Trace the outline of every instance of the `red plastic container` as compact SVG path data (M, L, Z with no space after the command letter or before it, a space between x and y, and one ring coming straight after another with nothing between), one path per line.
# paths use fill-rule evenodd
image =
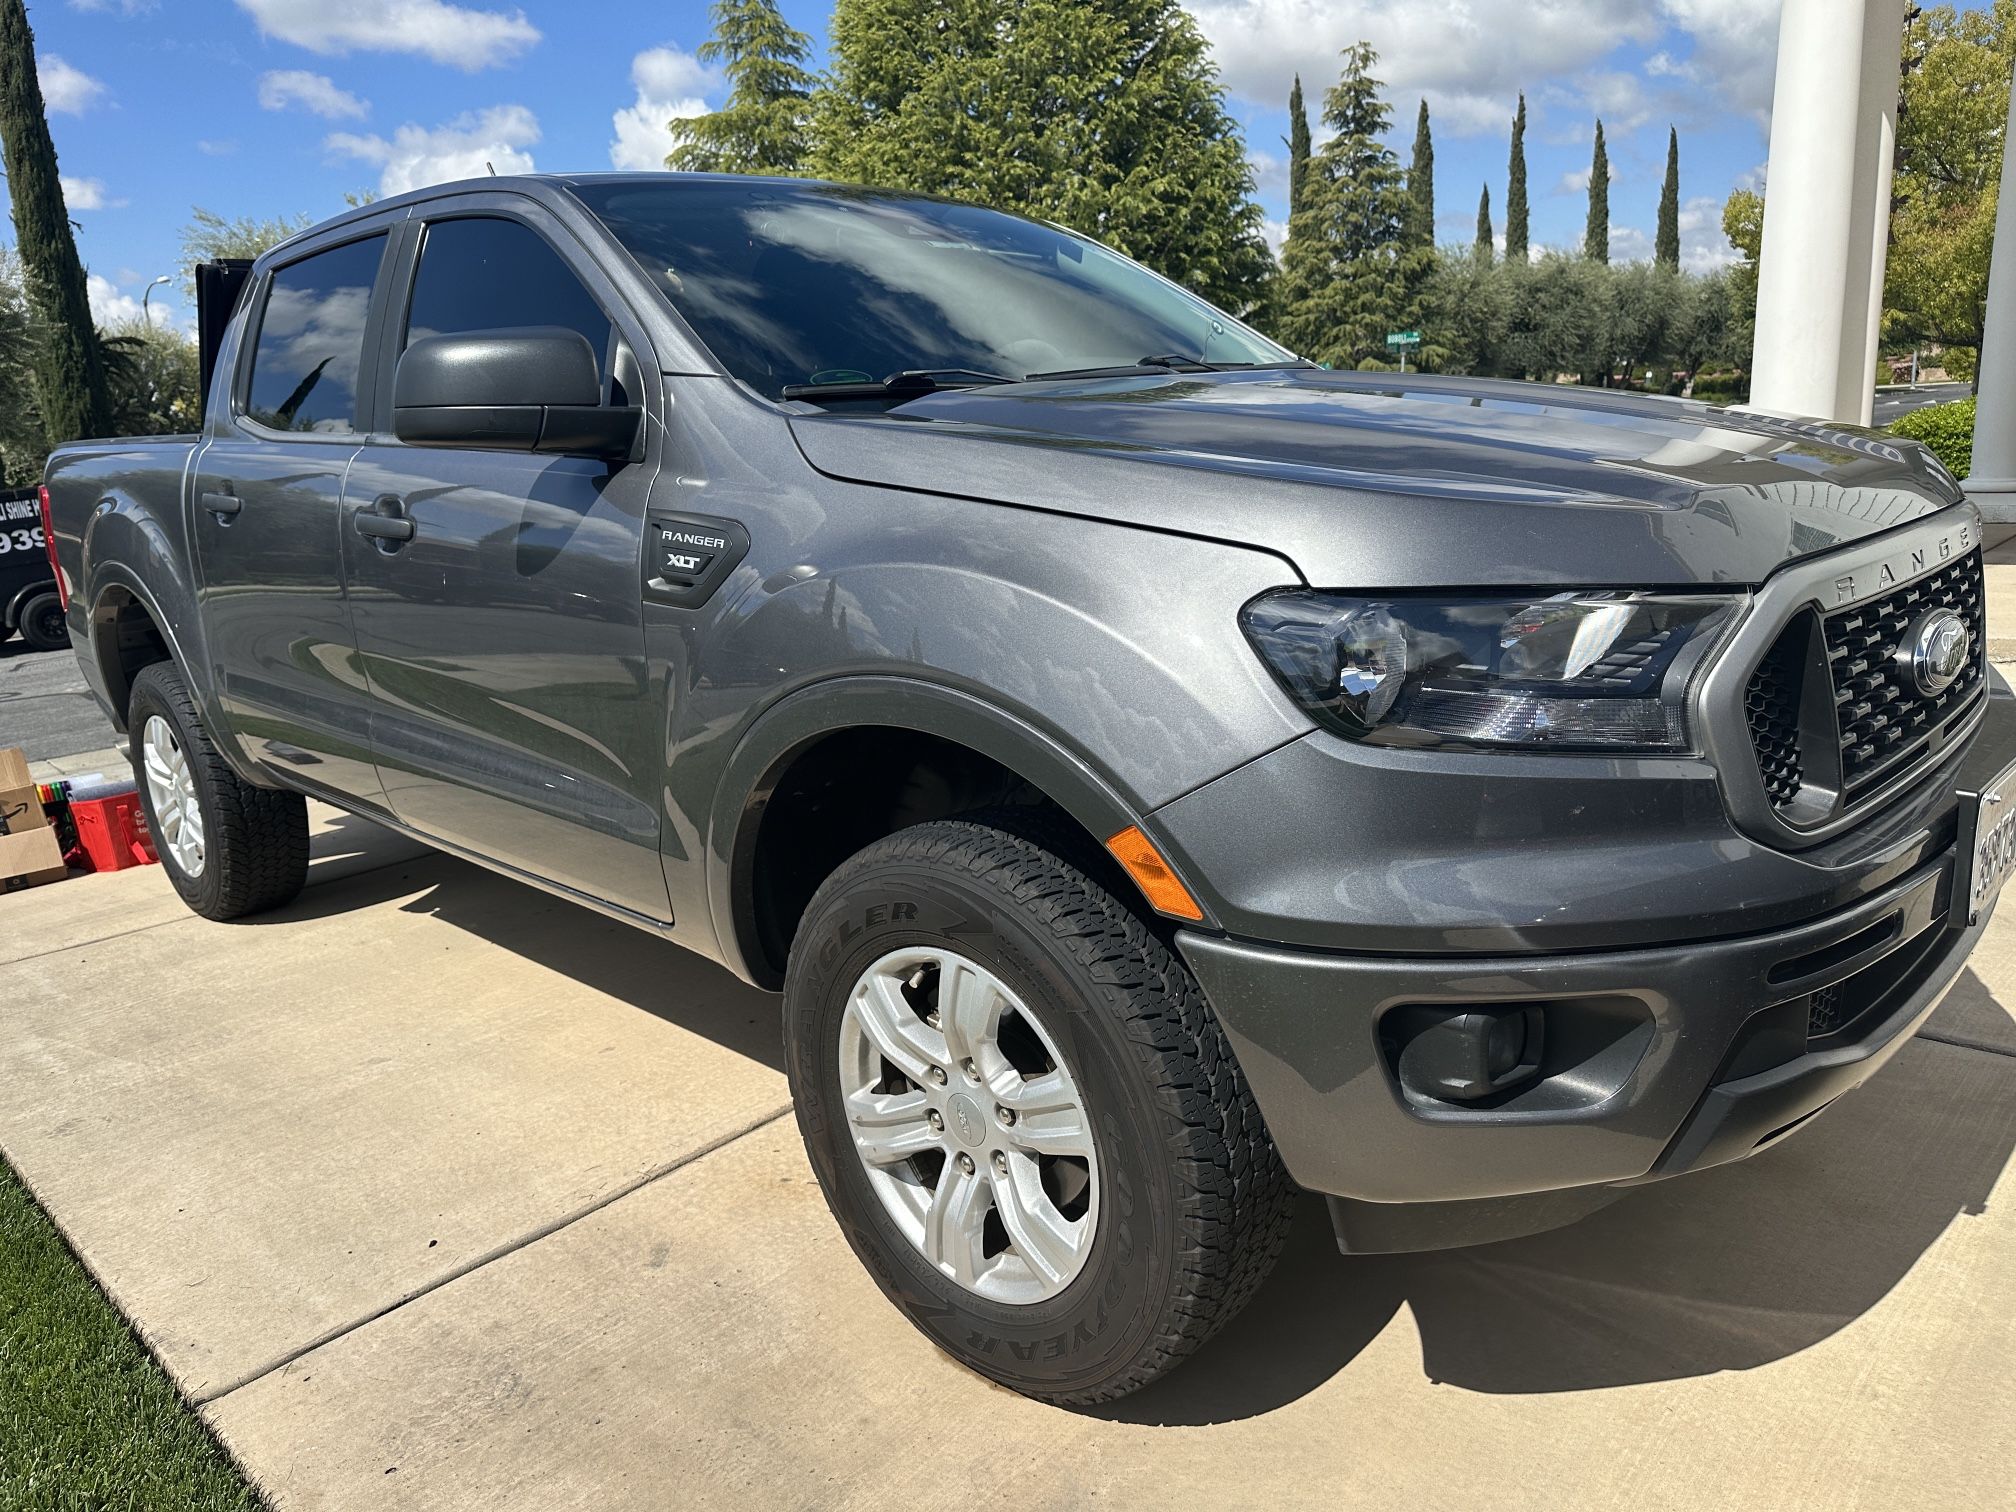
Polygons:
M154 864L158 858L144 819L137 793L130 792L106 797L71 800L70 811L80 845L90 869L95 872L112 871L145 864Z

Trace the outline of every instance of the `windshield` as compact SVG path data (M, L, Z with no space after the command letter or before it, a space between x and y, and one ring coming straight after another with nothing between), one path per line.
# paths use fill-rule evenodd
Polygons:
M1136 364L1145 358L1182 358L1217 364L1272 364L1291 360L1291 354L1177 286L1084 238L1012 215L898 193L781 181L767 183L671 179L591 181L570 186L624 246L730 373L773 399L788 385L862 383L905 371L958 369L1019 379L1034 373Z

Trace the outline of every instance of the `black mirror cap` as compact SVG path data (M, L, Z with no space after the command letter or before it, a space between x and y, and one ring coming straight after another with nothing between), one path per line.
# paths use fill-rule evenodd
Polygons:
M393 389L396 409L495 407L596 406L602 398L598 359L588 340L578 332L558 327L529 327L422 337L411 342L399 360Z

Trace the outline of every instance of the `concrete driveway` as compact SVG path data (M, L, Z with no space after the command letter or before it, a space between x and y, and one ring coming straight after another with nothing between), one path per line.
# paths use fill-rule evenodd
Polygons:
M678 950L349 818L319 809L311 887L294 906L253 923L213 925L185 913L156 867L45 888L0 900L0 1147L250 1473L284 1507L700 1507L1457 1505L1810 1508L2012 1504L2016 1496L2016 1176L2016 909L2011 909L1929 1030L1868 1086L1783 1145L1744 1165L1640 1192L1578 1228L1439 1257L1343 1260L1318 1204L1307 1203L1286 1261L1251 1310L1174 1379L1101 1415L1044 1408L981 1382L936 1353L883 1301L840 1240L800 1154L779 1066L775 1002Z

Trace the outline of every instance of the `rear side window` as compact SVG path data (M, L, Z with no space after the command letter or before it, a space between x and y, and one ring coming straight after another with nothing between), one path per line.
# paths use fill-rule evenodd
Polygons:
M372 289L386 241L383 233L318 253L278 269L271 279L254 355L246 412L259 425L282 431L341 434L356 430L356 393Z
M578 331L587 338L605 372L611 321L561 256L538 234L519 222L495 218L463 218L435 222L427 228L408 316L407 342L430 336L519 327L552 326Z

